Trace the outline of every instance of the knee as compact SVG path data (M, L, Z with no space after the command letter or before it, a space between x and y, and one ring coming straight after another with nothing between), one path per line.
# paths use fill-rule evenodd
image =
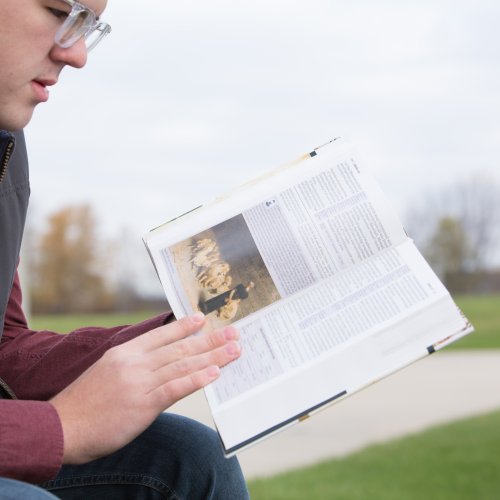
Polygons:
M41 500L57 500L55 496L39 487L30 484L15 480L3 478L0 478L0 497L4 500L16 500L20 499Z
M229 459L225 458L222 445L218 435L214 430L196 421L187 418L169 414L163 414L155 424L167 429L169 433L175 433L175 446L178 452L177 456L178 478L182 477L183 488L186 492L186 498L227 499L236 500L249 498L246 484L238 461L235 456Z

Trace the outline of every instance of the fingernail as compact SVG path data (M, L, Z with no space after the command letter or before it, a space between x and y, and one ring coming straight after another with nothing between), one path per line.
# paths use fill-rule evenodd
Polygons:
M202 312L198 312L191 316L191 318L192 322L196 324L201 323L205 320L205 316Z
M237 330L233 327L228 326L230 327L225 327L223 331L225 339L229 341L230 340L236 339L238 337Z
M207 372L210 378L216 378L218 377L220 373L220 368L216 365L214 365L207 368Z
M230 343L226 345L226 351L229 355L234 356L240 353L240 345L236 342L230 342Z

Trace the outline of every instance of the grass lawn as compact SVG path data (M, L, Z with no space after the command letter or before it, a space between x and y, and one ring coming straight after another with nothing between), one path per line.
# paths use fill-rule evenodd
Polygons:
M142 311L141 312L131 313L86 314L35 315L29 320L30 327L36 330L49 330L61 333L67 333L77 328L91 326L110 327L122 325L134 324L158 314L160 312Z
M475 332L465 337L456 343L446 348L449 349L500 348L500 295L486 295L482 296L463 296L455 297L457 304L475 327Z
M250 481L249 486L252 500L325 500L329 499L342 500L468 500L477 499L492 500L500 498L500 411L495 413L434 428L425 432L381 445L373 446L342 459L335 459L310 467L268 478Z

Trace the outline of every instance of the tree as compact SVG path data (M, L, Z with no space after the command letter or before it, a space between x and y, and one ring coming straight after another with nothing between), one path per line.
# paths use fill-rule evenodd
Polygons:
M33 311L48 312L81 312L105 310L111 306L112 298L107 289L103 271L105 264L96 233L96 221L90 205L83 205L66 207L51 215L48 220L48 228L40 237L34 247L36 253L33 258L32 299Z
M456 265L456 259L461 260L459 271L480 271L492 266L499 256L500 198L500 187L490 179L476 177L466 181L458 182L437 193L428 195L412 203L412 209L408 212L406 225L409 233L427 258L442 265L453 255L453 265ZM453 267L451 261L446 267ZM457 248L451 249L454 244ZM443 254L438 256L438 251Z
M440 275L446 283L448 277L453 274L466 272L467 263L471 261L474 257L465 231L460 221L451 217L444 217L438 222L436 230L434 234L430 239L427 246L424 251L430 263L438 275Z

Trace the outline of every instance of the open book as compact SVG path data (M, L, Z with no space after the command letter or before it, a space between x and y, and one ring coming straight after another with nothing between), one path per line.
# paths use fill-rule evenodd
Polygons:
M242 357L222 369L221 377L204 390L227 456L309 416L320 409L427 355L472 331L472 327L405 232L389 203L348 144L338 138L296 160L150 232L144 239L174 314L179 318L199 310L207 315L206 329L233 323L241 332Z

